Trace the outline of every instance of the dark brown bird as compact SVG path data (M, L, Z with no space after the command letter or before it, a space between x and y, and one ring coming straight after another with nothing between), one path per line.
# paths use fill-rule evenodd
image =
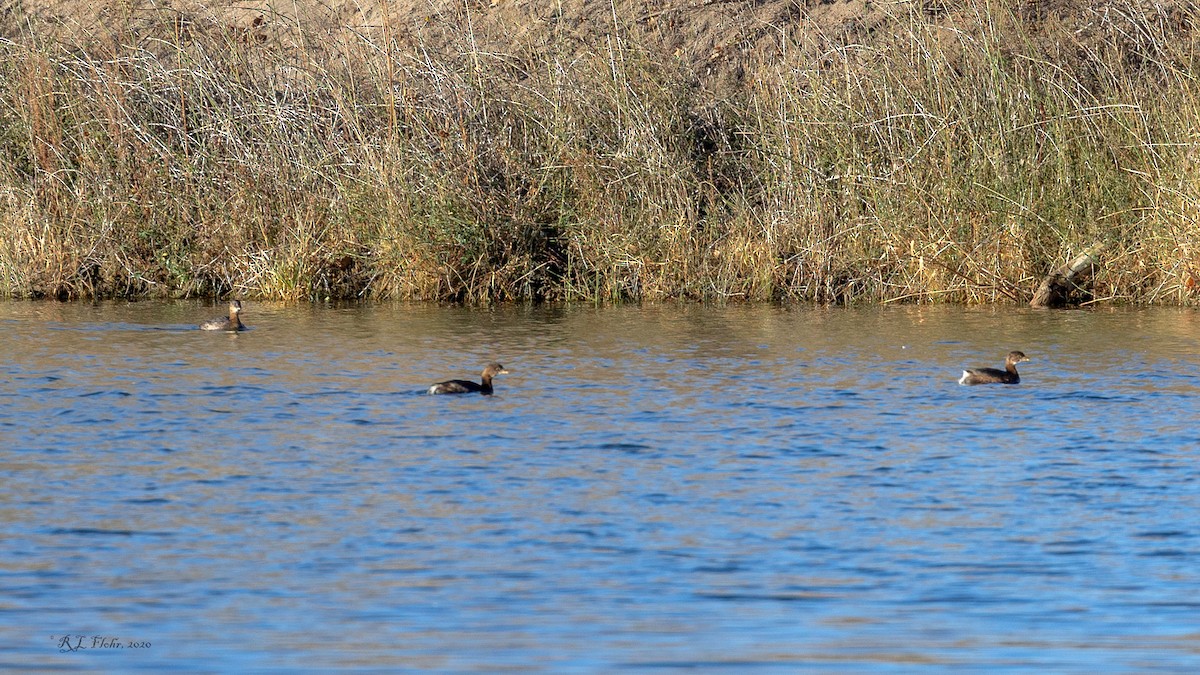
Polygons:
M215 319L203 322L199 327L203 330L224 331L241 331L247 329L240 320L241 304L239 300L231 300L229 306L229 310L228 318L222 319Z
M471 393L477 392L484 395L491 395L493 391L492 378L497 375L509 373L500 363L491 363L482 371L480 384L466 380L450 380L434 384L428 390L428 394L448 394Z
M986 384L1019 384L1020 378L1016 367L1017 363L1030 360L1022 351L1012 351L1007 356L1004 370L992 368L983 368L965 369L958 383L965 385Z

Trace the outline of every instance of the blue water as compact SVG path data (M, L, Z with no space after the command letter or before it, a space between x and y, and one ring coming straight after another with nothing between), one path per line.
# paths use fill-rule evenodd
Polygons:
M1200 314L1184 308L1044 313L1025 309L742 307L505 308L490 310L393 305L337 308L246 303L244 334L207 333L190 327L223 311L190 303L76 304L0 303L0 519L0 672L739 672L972 670L1175 672L1200 670L1200 439ZM432 397L422 391L440 378L473 377L492 359L507 366L494 396ZM964 387L955 383L963 366L999 366L1011 348L1027 352L1020 386Z

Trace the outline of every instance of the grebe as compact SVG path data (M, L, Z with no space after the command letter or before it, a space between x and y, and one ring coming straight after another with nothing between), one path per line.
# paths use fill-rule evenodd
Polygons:
M509 373L498 363L491 363L481 373L481 384L465 380L450 380L434 384L428 390L428 394L452 394L477 392L487 396L493 393L492 378L497 375Z
M1017 384L1021 381L1016 368L1017 363L1029 360L1024 353L1017 351L1012 351L1007 356L1004 370L992 368L965 369L958 383L965 385L986 384Z
M199 326L202 330L225 331L241 331L247 329L240 320L241 304L239 300L231 300L229 306L229 311L228 318L224 319L216 319L204 322Z

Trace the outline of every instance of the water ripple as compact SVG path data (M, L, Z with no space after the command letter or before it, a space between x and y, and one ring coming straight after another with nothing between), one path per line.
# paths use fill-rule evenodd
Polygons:
M236 336L202 334L190 327L212 309L186 303L89 305L9 303L0 307L7 378L0 381L0 473L6 545L0 556L0 627L9 638L0 666L18 672L95 669L94 654L59 654L46 638L69 630L153 642L143 654L107 653L102 668L115 671L327 672L396 670L606 672L625 669L904 671L933 664L949 670L1190 671L1200 666L1192 640L1200 554L1189 519L1200 504L1193 403L1200 392L1192 313L1154 310L1062 314L951 308L826 309L794 307L440 308L383 305L354 308L249 305L254 331ZM510 368L494 396L429 397L423 389L447 373L469 373L496 358ZM1011 347L1034 355L1016 387L962 387L955 382L961 367L997 361ZM29 320L43 306L54 320Z

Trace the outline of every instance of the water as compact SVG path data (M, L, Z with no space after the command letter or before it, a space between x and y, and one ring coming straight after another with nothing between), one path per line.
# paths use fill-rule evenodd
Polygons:
M189 328L223 311L189 303L73 304L0 303L0 480L0 669L15 672L498 672L748 672L1034 669L1060 672L1190 670L1200 667L1200 471L1197 467L1200 316L1187 308L1045 313L1024 309L739 307L507 308L490 311L403 305L335 308L247 303L245 334L206 333ZM493 396L431 397L422 391L437 379L473 376L493 358L508 367ZM1011 348L1031 355L1016 387L957 386L961 366L999 365Z

